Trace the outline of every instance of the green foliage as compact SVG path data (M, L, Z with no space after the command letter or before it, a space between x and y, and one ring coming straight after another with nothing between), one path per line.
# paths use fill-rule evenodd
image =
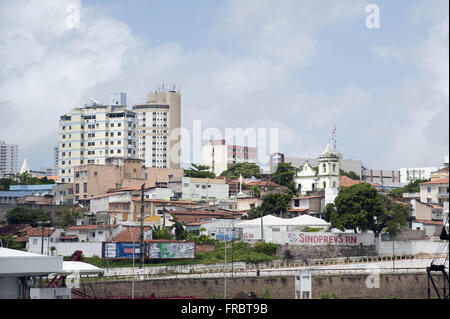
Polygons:
M83 217L83 213L80 210L74 209L70 210L64 210L62 218L62 222L61 227L64 228L68 226L71 226L76 224L76 219L82 218Z
M294 193L295 191L295 186L294 179L298 171L298 168L292 166L291 163L281 163L277 165L277 170L276 172L272 174L272 181L282 186L289 187L287 188L292 188L292 185L294 185Z
M206 165L192 164L191 163L191 168L186 170L184 170L184 175L185 177L204 178L215 178L215 174L213 172L209 171L210 167Z
M259 187L255 185L251 185L253 186L250 186L250 194L255 197L259 198L261 194L261 191Z
M261 295L262 298L265 299L270 299L271 293L271 287L265 287L262 292Z
M0 245L0 247L3 247L13 249L20 249L22 248L22 244L19 242L15 242L13 238L14 236L13 234L10 234L6 235L0 235L0 238L3 246Z
M361 180L360 176L358 175L353 171L347 172L341 169L340 170L340 175L346 176L354 180Z
M6 191L10 190L10 186L13 185L30 185L49 184L53 184L56 182L53 180L51 180L46 177L41 178L33 177L27 172L25 172L21 174L19 173L14 176L15 177L9 178L1 178L0 181L0 190Z
M415 193L420 192L420 185L418 184L429 181L431 180L427 179L429 180L423 179L419 180L417 180L406 185L402 187L394 189L389 192L389 195L391 195L396 198L402 198L404 192L405 193Z
M276 214L285 213L287 210L292 196L291 194L275 193L267 194L264 198L261 206L253 208L249 211L248 218L253 219L261 217L261 213L264 216L270 214Z
M197 235L191 232L190 231L187 235L187 241L194 242L198 245L209 244L214 244L218 242L217 240L211 238L210 236L206 235L201 235L197 236Z
M232 179L236 179L240 177L241 174L243 178L251 178L253 175L256 179L261 177L261 170L259 166L253 163L236 163L223 172L222 172L220 176L224 176Z
M28 210L25 208L17 206L10 210L7 214L7 220L8 224L28 224L34 227L37 227L37 222L40 221L44 222L49 220L51 225L52 220L49 212L43 211L39 209Z
M280 245L272 243L259 242L254 245L253 250L256 252L265 254L271 256L275 256L277 248Z
M332 227L342 230L349 229L371 230L377 234L384 230L393 234L398 232L406 223L409 217L409 211L408 206L401 204L395 202L383 195L381 195L372 187L366 183L362 183L349 187L343 188L335 200L335 204L331 203L326 206L325 215L325 219L330 222Z
M158 225L159 226L154 225L152 229L152 239L161 239L172 240L173 238L173 237L170 231L166 228L162 228L162 227Z
M303 228L302 232L318 232L322 230L324 228L320 227L308 227L304 229Z

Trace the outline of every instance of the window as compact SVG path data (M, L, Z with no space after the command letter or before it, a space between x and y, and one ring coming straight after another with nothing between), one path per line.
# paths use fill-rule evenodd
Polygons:
M78 194L79 192L79 187L80 185L79 184L75 184L75 193Z
M431 186L427 187L427 193L431 193L431 187L429 187Z
M322 171L325 172L326 172L326 164L323 164L322 167Z
M294 202L294 207L299 207L300 205L300 200L299 199L295 199Z
M83 192L86 193L87 191L87 183L84 183L83 186Z
M336 164L333 164L333 172L336 172Z
M37 239L33 239L33 245L37 245Z

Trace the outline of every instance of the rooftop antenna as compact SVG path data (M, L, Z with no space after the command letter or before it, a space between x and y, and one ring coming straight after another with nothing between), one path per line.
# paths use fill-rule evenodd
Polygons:
M331 134L328 136L331 137L331 144L335 152L336 150L337 139L336 136L336 130L335 121L333 124L333 128Z
M90 99L94 104L99 105L100 103L95 99L91 97Z

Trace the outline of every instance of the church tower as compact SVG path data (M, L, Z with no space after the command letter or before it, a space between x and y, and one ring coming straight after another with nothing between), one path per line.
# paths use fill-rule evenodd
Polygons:
M318 183L317 188L325 190L326 188L339 189L340 185L340 165L339 154L337 154L330 143L328 143L324 151L320 156L318 160Z

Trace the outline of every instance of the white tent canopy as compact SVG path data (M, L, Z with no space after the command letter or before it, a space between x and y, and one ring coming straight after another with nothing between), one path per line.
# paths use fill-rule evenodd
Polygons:
M82 275L85 274L97 274L102 272L102 269L91 264L85 263L86 262L74 261L64 261L63 264L63 273L68 274L73 273Z
M291 226L296 226L307 227L309 226L324 227L328 228L332 225L324 220L308 215L303 215L293 218L284 219L271 215L267 215L263 217L263 227ZM237 225L239 227L249 227L253 226L260 227L261 225L261 218L254 219L242 222Z
M295 225L308 226L318 226L329 227L332 225L331 224L322 219L317 218L309 215L303 215L296 217L291 219L291 220Z

